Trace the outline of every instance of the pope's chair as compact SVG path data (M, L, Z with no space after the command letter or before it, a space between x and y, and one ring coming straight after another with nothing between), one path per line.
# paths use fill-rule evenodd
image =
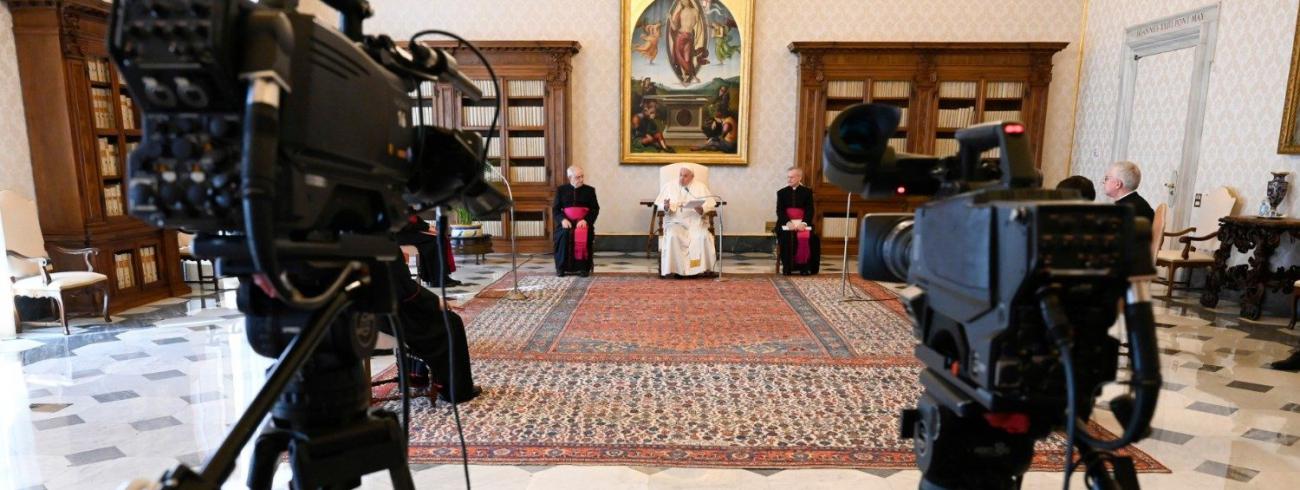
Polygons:
M660 167L659 173L658 186L655 190L656 197L665 184L678 181L680 169L684 167L692 170L695 181L708 185L709 168L700 164L681 162ZM662 203L655 203L656 215L654 222L653 234L655 238L662 237L663 233L664 212L660 207ZM711 234L716 234L714 225L717 215L716 211L709 211L704 214L704 219L707 223L708 229Z
M47 298L54 300L58 310L59 322L62 326L65 334L70 334L66 313L67 297L79 294L92 294L99 299L102 309L100 313L106 323L112 322L107 310L110 298L109 280L106 275L94 272L92 258L100 252L94 248L70 249L55 246L49 247L62 254L70 256L80 256L86 267L86 271L69 271L51 272L51 258L46 249L37 216L36 203L8 190L0 191L0 237L5 245L9 276L13 284L14 297ZM16 321L21 329L21 317Z

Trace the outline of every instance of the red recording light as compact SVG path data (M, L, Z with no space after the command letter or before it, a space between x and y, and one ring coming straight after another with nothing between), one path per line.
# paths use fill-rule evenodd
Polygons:
M896 189L896 193L900 195L902 195L906 194L906 190L907 190L905 186L898 186Z
M1008 124L1004 126L1004 130L1006 134L1022 134L1026 131L1024 125L1020 124Z

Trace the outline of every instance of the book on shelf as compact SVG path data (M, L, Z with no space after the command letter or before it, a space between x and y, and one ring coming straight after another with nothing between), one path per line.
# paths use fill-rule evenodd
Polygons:
M955 154L959 148L958 140L954 138L940 138L935 140L934 153L935 155L944 156Z
M130 97L124 94L120 94L119 97L120 112L122 119L122 128L124 129L131 130L136 129L134 110L134 102Z
M103 194L105 209L105 214L110 217L120 216L124 214L124 208L121 193L121 188L117 185L111 185L103 188Z
M827 96L833 98L863 98L865 94L865 82L861 81L841 80L836 80L827 82Z
M468 127L490 127L492 124L492 119L495 114L496 106L464 106L462 109L462 125ZM498 126L502 125L502 121L498 121Z
M497 97L496 90L491 80L473 80L474 85L479 89L484 98L493 98Z
M545 153L545 137L509 137L510 156L520 158L532 158L543 157Z
M91 88L93 116L95 127L101 129L110 129L115 128L114 119L112 112L112 95L111 90L104 88Z
M92 82L101 83L110 83L110 69L108 60L104 59L92 59L87 62L88 77Z
M117 147L110 138L100 137L96 139L100 165L101 177L110 178L118 176L118 152Z
M888 141L888 146L893 149L897 152L906 152L907 141L906 138L890 138Z
M487 146L488 154L487 152L489 158L500 158L502 154L501 151L501 137L494 137L487 140Z
M941 82L939 86L939 98L976 98L978 83L973 81L966 81L960 82L951 81L947 82Z
M544 221L536 220L523 220L514 222L516 237L541 237L545 236Z
M508 108L508 117L509 125L513 127L539 127L545 125L544 116L544 108L541 106L514 106Z
M502 222L499 220L486 220L480 222L484 234L499 237L503 236L502 229Z
M145 284L156 282L158 278L157 263L155 255L155 249L152 247L144 247L139 250L142 273L142 282Z
M510 170L512 182L529 183L540 183L546 181L546 168L543 166L511 166Z
M840 110L826 110L826 124L828 128L834 121L837 116L844 111Z
M408 94L412 97L419 97L430 98L435 96L433 82L425 81L420 83L417 89Z
M981 154L982 158L1000 158L1000 148L994 148L987 150Z
M991 98L1014 99L1023 98L1024 82L988 82L986 85L986 91L985 96Z
M412 108L411 117L413 126L422 124L428 126L435 125L434 116L434 112L432 106L420 105Z
M130 288L134 285L134 272L132 264L132 255L129 251L124 253L118 253L113 256L118 290Z
M963 128L971 125L974 120L975 112L975 107L962 107L964 108L946 109L939 109L938 114L938 127L943 128Z
M500 165L489 165L490 168L484 169L484 180L491 182L498 182L502 181L502 177L500 171Z
M852 239L857 237L857 219L854 217L839 217L825 216L823 222L821 232L823 238L833 238L842 239L846 237Z
M911 90L911 82L907 81L873 81L872 92L873 98L909 98Z
M901 115L899 125L900 128L905 127L907 123L909 109L903 106L900 110Z
M545 82L542 80L509 80L507 83L507 93L509 97L543 97L545 90Z
M984 122L1001 121L1021 121L1021 113L1019 110L989 111L985 110L983 118Z

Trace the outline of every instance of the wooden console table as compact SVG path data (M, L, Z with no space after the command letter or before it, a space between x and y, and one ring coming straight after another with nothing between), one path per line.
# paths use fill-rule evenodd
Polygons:
M1300 240L1300 219L1269 219L1252 216L1230 216L1221 219L1219 232L1220 248L1214 253L1215 263L1208 275L1206 286L1200 301L1203 306L1214 307L1218 304L1220 292L1224 287L1243 290L1241 301L1241 316L1256 321L1261 315L1262 304L1267 290L1291 293L1295 280L1300 279L1300 266L1270 268L1269 262L1284 236L1288 236L1293 240ZM1241 253L1253 252L1247 263L1228 268L1227 262L1234 247Z

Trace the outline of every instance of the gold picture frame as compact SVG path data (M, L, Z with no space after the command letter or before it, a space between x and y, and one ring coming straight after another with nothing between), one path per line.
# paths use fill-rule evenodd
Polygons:
M1300 14L1298 14L1297 19L1288 80L1285 99L1284 112L1279 136L1278 153L1283 154L1300 154L1300 106L1300 64Z
M620 161L624 164L667 164L684 161L720 165L747 165L749 147L751 66L753 42L754 0L621 0Z

